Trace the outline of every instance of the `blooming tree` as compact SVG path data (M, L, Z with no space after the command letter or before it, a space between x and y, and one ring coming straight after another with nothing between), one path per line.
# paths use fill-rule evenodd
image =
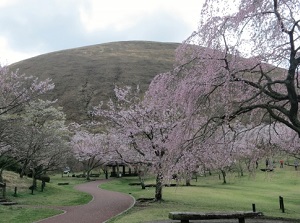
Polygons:
M299 147L300 140L297 133L296 133L290 128L280 123L275 124L267 126L268 134L271 135L270 143L275 146L276 146L278 150L286 153L296 158L300 159L300 145Z
M73 148L73 153L76 159L83 163L84 168L86 175L87 180L90 180L90 172L97 167L101 167L110 162L113 158L115 154L111 148L108 136L107 134L91 133L87 131L83 130L77 130L72 138L71 142L72 150Z
M69 139L69 132L65 124L65 116L61 109L53 107L54 102L38 100L36 101L32 101L25 106L23 112L15 116L11 116L10 125L11 134L9 134L9 144L14 151L13 158L21 164L21 171L20 176L22 177L25 173L30 171L33 176L33 185L36 185L36 178L47 171L51 171L60 169L64 166L69 153L68 141Z
M217 125L238 119L244 122L277 121L283 123L300 135L299 104L299 97L298 70L300 62L300 2L296 0L279 1L275 0L252 0L224 1L206 0L201 13L201 19L198 30L191 35L177 50L177 68L171 73L157 76L155 82L167 87L170 94L167 98L184 108L188 116L192 117L196 113L208 114L207 124L198 128L206 131Z
M40 95L54 88L54 86L49 78L44 81L39 81L38 79L31 76L26 76L25 74L21 74L17 71L12 71L6 66L0 66L0 152L1 166L0 164L1 171L5 168L13 164L18 161L15 156L17 152L16 148L11 145L10 141L14 136L16 132L13 129L17 120L16 115L22 113L25 105L29 102L34 100ZM0 173L0 182L1 180L1 172Z
M170 108L168 109L160 109L148 100L142 101L139 95L139 88L137 91L133 91L130 87L120 88L116 87L115 90L117 100L114 104L111 100L108 104L108 109L106 109L101 105L95 109L95 114L107 119L106 125L115 130L113 131L123 137L123 143L127 144L120 153L124 161L131 164L140 164L147 165L156 174L156 189L155 196L156 200L161 200L163 183L166 176L171 173L172 169L171 162L173 154L177 148L173 147L175 140L172 143L172 137L169 137L177 126L177 122L178 114Z
M54 85L49 78L44 81L39 81L39 79L32 76L27 76L24 74L20 74L18 70L12 71L6 66L0 66L0 115L15 112L21 106L40 95L54 88Z

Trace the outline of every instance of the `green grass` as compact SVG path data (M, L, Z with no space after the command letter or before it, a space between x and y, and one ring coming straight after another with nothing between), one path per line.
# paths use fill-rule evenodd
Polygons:
M29 223L35 221L55 215L62 213L62 211L53 209L38 208L38 211L36 208L24 207L19 207L12 206L10 207L0 206L0 218L1 223Z
M223 185L217 174L205 177L199 177L197 182L193 180L190 187L183 186L171 187L167 187L163 189L163 201L159 203L154 202L138 203L130 210L124 214L109 221L111 223L122 223L126 222L135 223L148 221L167 219L169 211L206 211L252 210L252 204L255 203L257 211L262 211L267 217L278 217L285 218L300 219L300 171L296 171L291 167L286 167L282 169L277 168L274 172L267 173L258 171L253 175L247 175L243 177L237 177L234 173L228 174L227 183ZM28 188L31 182L31 179L16 180L18 176L10 173L8 195L11 200L16 201L22 205L12 207L0 206L0 216L1 222L31 222L61 213L59 210L49 208L56 205L63 206L84 204L91 200L91 196L81 192L75 191L73 187L78 184L86 182L84 179L61 177L61 175L51 176L51 183L47 184L43 193L38 189L32 196ZM140 186L128 186L129 183L138 181L136 177L128 178L125 177L114 180L102 185L101 188L130 194L136 198L149 198L154 197L154 188L149 188L142 190ZM281 213L279 206L279 195L284 198L286 213ZM17 197L13 197L13 185L19 185L18 193ZM56 184L59 182L69 182L70 185L60 186ZM148 179L146 183L154 183L153 179Z
M89 202L92 198L92 196L86 193L81 192L74 190L74 186L78 184L86 182L86 180L81 178L63 177L62 179L61 175L54 175L49 177L51 178L50 183L46 183L46 186L43 192L41 192L41 181L37 181L38 185L37 186L37 190L35 190L33 196L28 188L31 183L31 179L24 179L23 182L27 182L26 186L22 186L22 188L18 189L17 197L13 197L14 191L12 184L8 184L7 194L9 198L17 202L21 205L36 205L59 206L67 206L78 205L83 204ZM70 184L62 186L58 185L59 182L67 182Z
M258 172L252 176L236 177L236 174L229 174L227 180L228 184L222 184L217 175L198 178L198 182L193 181L190 187L183 186L163 188L163 199L165 200L160 203L138 203L135 207L124 214L113 219L108 222L113 223L129 222L136 223L143 219L143 222L154 220L168 219L168 213L172 211L211 211L252 210L252 204L256 204L256 210L264 213L264 215L270 217L300 219L300 171L296 172L291 168L287 167L282 170L278 168L272 173ZM135 179L123 178L108 183L101 186L100 188L119 191L132 194L135 198L148 197L154 197L154 188L143 190L138 186L129 186L128 183L138 181ZM279 208L279 196L284 197L285 213L282 213Z
M10 172L5 172L4 177L7 182L7 198L18 203L18 206L0 206L0 222L31 222L62 213L61 210L52 209L51 206L66 206L79 205L87 203L92 199L92 196L86 193L80 192L74 189L75 185L86 182L86 180L81 178L63 177L62 179L61 175L56 175L50 176L51 178L50 183L46 183L46 186L43 192L41 192L41 183L39 180L37 190L35 190L33 196L28 188L31 184L31 179L28 178L20 179L17 174ZM64 185L62 186L56 185L60 182L69 182L69 185ZM17 196L14 196L14 186L18 186Z

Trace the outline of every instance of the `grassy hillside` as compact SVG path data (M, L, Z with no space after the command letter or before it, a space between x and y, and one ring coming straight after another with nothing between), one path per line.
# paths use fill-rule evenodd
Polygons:
M58 104L63 107L69 121L81 121L86 119L86 113L93 106L98 104L102 100L106 100L113 96L113 89L115 84L120 85L139 85L142 91L146 90L151 80L156 74L168 71L172 68L175 56L175 50L179 44L175 43L143 42L145 41L131 41L127 42L116 42L77 48L50 53L27 59L11 65L12 69L19 69L21 73L37 76L42 80L48 77L52 79L56 86L54 91L46 96L50 99L59 99Z

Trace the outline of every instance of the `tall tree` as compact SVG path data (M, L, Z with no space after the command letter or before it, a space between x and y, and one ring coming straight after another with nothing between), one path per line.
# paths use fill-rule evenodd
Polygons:
M21 176L30 170L33 174L33 184L35 184L35 180L39 175L43 174L47 171L51 171L60 169L64 166L69 153L69 148L68 144L69 138L69 132L65 124L65 116L61 109L53 107L54 102L38 100L37 101L28 103L24 108L23 112L16 116L13 128L13 134L11 134L10 143L11 147L15 149L16 151L14 158L20 162L22 166Z
M21 113L25 105L47 91L54 89L54 85L49 78L44 81L40 81L32 76L28 76L24 74L21 74L17 71L12 71L6 66L0 66L0 156L1 162L0 166L1 170L16 162L16 148L10 144L10 139L12 139L15 134L13 130L16 122L16 116ZM0 173L0 182L1 180L1 171Z
M123 88L116 88L115 90L117 101L115 102L110 101L108 104L108 108L103 108L102 105L95 109L95 114L107 120L107 125L114 129L114 132L123 136L124 144L127 143L128 147L124 147L123 152L119 152L125 162L133 164L141 164L148 165L156 176L156 189L155 196L156 200L162 200L162 190L165 177L172 172L171 163L172 157L176 149L175 145L172 149L172 146L176 140L172 142L170 136L176 127L178 114L171 109L160 109L154 106L154 103L147 103L151 101L141 101L138 91L136 92L129 87Z
M4 114L16 112L21 106L37 97L38 96L54 88L54 85L49 78L43 81L39 81L39 79L34 77L19 73L18 70L12 71L6 66L0 66L0 116Z
M210 114L207 123L220 125L237 119L250 122L267 121L278 121L293 129L300 137L299 103L300 98L299 91L298 71L300 62L300 2L296 0L279 1L275 0L253 0L225 1L206 0L201 13L201 19L198 30L191 35L177 50L177 58L178 66L172 73L158 76L155 81L160 82L164 81L170 92L170 100L174 101L186 110L191 116L195 113L203 113ZM209 125L205 125L203 129L208 130Z
M102 167L111 161L114 154L110 147L107 134L93 133L88 132L84 130L77 130L71 141L72 151L75 157L78 161L82 162L86 176L86 180L90 180L90 172L94 169L98 167Z

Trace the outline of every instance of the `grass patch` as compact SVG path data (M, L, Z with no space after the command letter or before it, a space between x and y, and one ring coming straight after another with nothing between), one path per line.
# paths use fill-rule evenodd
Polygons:
M217 174L205 177L198 177L198 182L192 181L192 186L188 187L182 185L175 187L167 187L163 189L163 195L164 201L159 203L153 202L138 202L135 207L123 214L109 221L111 223L120 223L129 222L134 223L167 219L170 211L212 211L252 210L252 203L255 203L257 211L263 212L266 216L287 218L300 219L300 193L299 189L300 181L300 171L296 171L291 167L286 167L283 169L276 168L274 172L262 172L258 170L254 175L247 175L243 177L238 177L234 173L228 174L227 183L223 185ZM85 193L75 191L73 187L78 184L87 182L83 179L68 177L63 178L59 175L51 176L51 183L47 183L44 192L40 192L40 181L38 185L39 189L32 196L28 188L31 183L31 179L20 179L12 173L6 171L5 176L8 187L7 194L10 199L17 202L22 205L9 207L5 206L0 206L0 216L1 222L32 222L61 213L61 211L52 209L48 206L53 206L57 205L61 206L78 205L86 203L91 200L91 196ZM114 180L102 185L101 188L130 194L136 198L149 198L154 197L155 188L147 188L143 191L140 186L129 186L129 183L133 183L138 181L136 177L125 177ZM281 213L279 206L279 195L284 198L286 213ZM15 184L19 186L17 197L13 197L13 190ZM69 182L69 185L58 186L58 182ZM148 179L146 183L154 183L154 179ZM31 205L39 206L37 209Z
M62 213L64 212L62 211L53 209L39 208L35 208L15 206L8 207L6 206L0 206L0 218L2 223L29 223L45 218Z
M4 174L4 178L7 184L7 198L18 203L18 206L0 206L0 216L1 222L31 222L48 217L62 213L62 211L53 209L50 206L68 206L79 205L87 203L92 199L91 195L86 193L74 190L74 186L86 182L86 180L82 178L64 177L62 178L60 174L50 176L50 183L47 182L43 192L41 192L41 181L38 181L38 187L32 196L29 186L32 184L32 179L25 177L21 180L18 174L7 171ZM59 182L68 182L70 185L58 185ZM14 196L14 188L17 187L17 196Z
M8 198L17 202L22 205L35 205L58 206L70 206L84 204L89 202L92 198L92 196L86 193L74 190L74 186L83 183L87 181L82 178L64 177L62 178L60 174L50 176L51 179L49 183L46 183L46 187L45 187L43 192L41 192L41 181L37 181L37 190L35 190L33 196L28 188L31 184L32 180L31 178L20 179L17 174L10 172L6 172L4 175L5 179L11 179L7 181L7 196ZM15 186L19 187L18 188L18 192L16 197L13 196ZM69 182L69 185L58 185L59 182Z
M252 210L252 203L256 204L256 210L263 212L266 216L271 217L300 219L300 193L299 189L300 181L300 171L296 172L293 168L287 167L283 169L278 168L273 172L262 172L258 170L254 175L249 175L242 177L238 177L233 173L228 175L227 179L228 183L224 185L217 175L198 178L198 182L192 181L193 186L188 187L184 186L170 187L163 188L163 197L164 201L159 203L138 203L135 207L124 214L113 219L108 222L113 223L130 222L135 223L143 221L160 220L168 218L168 213L172 211L217 211ZM143 197L154 197L155 188L149 188L142 190L140 186L129 186L128 183L137 182L137 179L129 178L122 178L115 181L109 182L101 186L100 188L118 191L131 194L137 199ZM282 213L279 207L279 196L284 197L285 213Z

